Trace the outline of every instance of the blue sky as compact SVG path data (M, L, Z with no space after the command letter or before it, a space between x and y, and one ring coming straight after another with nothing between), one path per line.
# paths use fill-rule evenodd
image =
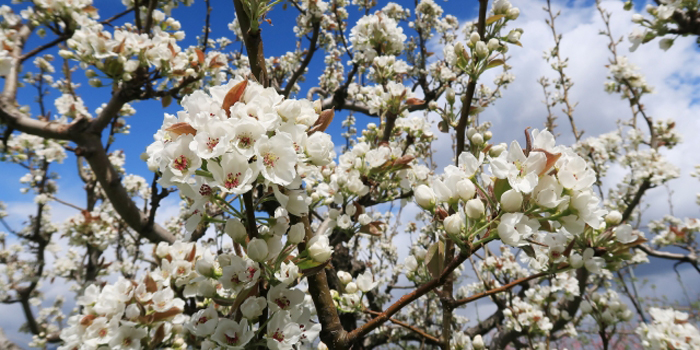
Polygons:
M693 138L700 132L699 108L700 56L692 38L677 42L668 52L661 52L654 41L630 55L630 60L641 67L649 82L657 87L657 94L650 96L645 102L654 116L659 118L676 117L687 141L667 156L682 168L682 180L677 180L673 185L676 216L698 216L698 207L694 205L694 196L700 189L697 179L688 179L689 169L700 160L695 150L700 149L700 141ZM558 22L558 28L564 35L561 52L572 59L569 72L576 85L572 90L573 100L580 102L576 114L580 127L587 131L583 138L611 131L617 118L629 118L629 107L617 97L603 92L608 54L605 47L606 39L596 34L600 23L591 1L555 2L555 7L567 6ZM504 99L483 114L482 119L494 122L494 139L499 142L509 142L514 139L522 140L522 132L526 126L541 127L546 114L537 78L542 75L553 76L553 72L541 59L542 50L553 45L551 35L543 21L542 0L514 0L513 4L521 8L521 18L514 24L524 28L523 48L511 47L513 71L517 79L504 93ZM164 110L159 101L134 102L137 114L128 119L132 135L119 135L112 148L125 150L127 171L150 180L153 176L139 156L153 140L152 136L162 123L164 113L175 113L181 108L175 103ZM293 32L297 10L278 6L268 17L273 25L262 24L266 56L279 55L294 47L297 40ZM0 199L10 205L8 221L17 230L27 218L27 210L33 207L31 195L22 195L19 191L19 178L27 172L17 165L2 162L0 166L4 181L0 181ZM75 159L71 154L62 164L52 165L52 170L60 174L58 198L84 207L85 199L75 169ZM196 36L201 34L205 16L205 1L197 0L193 6L174 9L173 16L180 21L188 37L179 45L185 47L196 42ZM674 285L668 292L670 298L683 299L670 262L653 259L653 264L639 270L638 275L663 286ZM210 38L233 35L227 26L233 19L233 1L212 0L213 7ZM72 77L83 85L78 91L91 113L110 98L110 87L90 88L81 70ZM477 1L455 1L450 2L436 1L444 10L462 21L471 20L476 13ZM621 1L605 3L613 12L613 30L617 36L627 35L633 26L629 21L630 13L621 11ZM658 218L667 213L665 189L660 188L651 192L647 198L651 206L647 211L649 218ZM323 52L316 53L310 66L306 82L301 83L303 93L317 83L317 77L323 69ZM119 0L96 0L95 4L102 18L107 18L125 9ZM16 334L17 320L1 317L0 324L12 338L26 345L28 336ZM339 126L345 115L339 112L328 130L337 145L344 144ZM18 96L19 103L30 105L35 114L38 109L32 89L26 87ZM54 221L59 222L76 211L56 203L54 207ZM697 290L700 286L697 275L689 274L687 269L679 269L688 279L686 286L689 290ZM560 115L558 132L562 133L561 141L566 143L572 140L565 120ZM436 144L438 151L449 149L450 137L436 132L441 137ZM171 212L177 208L175 194L166 200L164 211ZM5 315L19 312L19 308L0 305L0 314ZM612 184L623 175L621 169L612 169L610 178ZM378 120L357 115L358 127ZM350 8L351 24L364 13ZM39 40L35 35L27 46L32 47L51 39ZM449 155L438 158L438 164L445 165L450 162ZM412 7L413 1L397 1L400 5ZM61 61L58 55L54 65L58 70ZM493 77L485 76L482 81L489 84ZM59 96L53 90L48 102ZM432 51L441 56L440 48L434 46ZM308 48L308 40L304 39L300 46ZM405 27L406 33L413 33L412 29ZM629 45L622 43L623 52Z

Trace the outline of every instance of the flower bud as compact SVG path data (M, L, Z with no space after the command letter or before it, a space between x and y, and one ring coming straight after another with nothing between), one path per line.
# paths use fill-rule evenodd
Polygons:
M593 308L589 301L585 300L582 300L580 304L580 309L583 314L587 314L591 312Z
M69 50L59 50L58 55L65 59L72 59L74 56L73 52Z
M195 264L195 268L198 273L204 276L211 276L214 268L213 262L207 259L199 259Z
M633 14L631 19L633 23L635 23L639 24L643 22L644 18L641 14Z
M472 342L473 348L476 350L481 350L485 348L485 345L482 336L479 334L477 334L474 338Z
M254 238L247 244L247 253L249 258L257 262L262 262L266 260L268 253L268 248L267 243L264 239Z
M424 209L428 210L432 210L435 206L435 194L431 188L425 185L419 185L416 189L414 193L416 203Z
M333 251L329 244L329 240L327 236L323 235L318 235L309 240L307 250L310 256L314 261L321 262L326 262L330 258Z
M468 217L474 219L479 219L484 215L485 209L483 202L480 199L477 198L467 201L465 207L465 211Z
M355 282L349 282L345 287L345 292L348 293L353 294L357 292L358 288Z
M134 303L127 306L125 311L125 315L127 319L132 320L138 317L141 313L139 308L137 304Z
M470 127L469 129L468 127L466 134L468 139L471 139L472 136L477 133L477 132L476 128L472 127Z
M470 41L472 44L476 44L480 39L480 34L479 36L478 32L472 32L470 35Z
M89 85L93 87L101 87L102 85L102 83L100 79L98 78L93 78L89 80Z
M352 282L352 276L348 272L340 270L340 271L337 272L337 275L341 283L346 284Z
M507 149L507 147L505 143L501 143L490 148L489 153L490 156L496 158L494 157L498 157L501 153Z
M622 216L620 212L616 210L614 210L610 212L605 216L605 220L607 224L612 226L616 225L620 223L622 219Z
M507 41L512 43L516 43L519 42L522 33L519 31L515 30L511 30L508 35L507 37Z
M461 180L456 183L456 191L458 195L462 200L467 201L473 198L476 193L476 188L472 181L465 179L466 180Z
M301 242L304 238L305 234L304 224L302 223L298 223L296 224L291 226L288 235L288 242L292 244L297 244Z
M497 50L500 46L499 40L495 38L492 38L488 41L487 48L491 51Z
M458 235L462 232L462 228L464 224L463 220L460 214L452 214L446 218L443 222L445 230L448 234L453 235Z
M255 319L262 314L262 312L267 305L266 298L262 297L249 297L241 304L240 308L241 312L246 319L251 320Z
M501 207L504 211L511 212L515 212L520 210L522 206L523 200L523 196L520 192L513 189L510 189L502 194L500 201Z
M583 259L581 255L577 253L572 253L570 257L569 258L569 262L572 268L577 269L582 267L584 263Z
M613 324L615 320L613 315L610 309L606 310L605 310L602 315L602 319L603 323L608 324Z
M471 143L478 146L483 144L484 142L484 137L480 134L482 133L476 133L470 137Z
M352 216L356 214L357 208L353 203L348 203L345 208L345 212L346 214Z
M241 222L240 220L233 218L235 219L230 219L226 222L224 230L233 240L235 242L240 243L244 243L247 236L246 228Z
M520 14L520 12L519 8L513 7L514 8L510 8L507 12L506 17L511 20L514 20L518 18Z
M493 136L491 131L487 131L483 133L484 139L486 141L490 140L492 137Z
M365 213L358 215L358 221L360 224L361 225L367 225L371 223L372 222L372 218L367 214Z
M468 57L465 57L465 52L464 46L461 42L457 42L454 47L454 52L457 57L461 59L468 59Z
M450 87L448 87L445 91L446 98L449 104L452 105L455 103L456 99L455 91Z
M482 41L478 41L475 46L475 51L476 55L479 59L483 59L487 57L489 55L489 51L487 45L487 44Z
M674 41L673 39L669 38L665 38L661 40L660 39L659 46L662 50L666 51L673 45Z

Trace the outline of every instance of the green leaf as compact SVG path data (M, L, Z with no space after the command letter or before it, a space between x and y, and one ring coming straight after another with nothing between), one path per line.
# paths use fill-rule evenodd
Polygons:
M168 95L166 95L162 97L161 102L163 108L166 108L171 104L172 100L172 96Z
M429 248L425 258L427 263L428 269L432 278L438 278L442 272L444 268L444 251L445 249L444 242L438 241Z
M531 245L528 245L520 247L530 258L536 258L536 254L532 246Z
M486 25L489 25L505 17L505 15L501 15L503 14L499 15L495 15L491 16L486 19Z
M494 191L495 199L500 202L500 199L503 193L511 189L511 187L507 179L497 179L494 183Z
M503 65L505 63L503 59L494 59L490 61L489 61L487 65L486 69L488 69Z

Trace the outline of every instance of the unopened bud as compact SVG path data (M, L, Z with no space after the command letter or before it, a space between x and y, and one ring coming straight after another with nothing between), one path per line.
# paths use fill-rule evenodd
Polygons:
M432 189L425 185L421 185L416 188L415 193L415 199L417 204L423 208L427 210L432 210L435 206L435 194Z
M482 41L478 41L475 46L475 48L476 56L481 59L485 58L489 55L489 51L487 45L487 44Z
M480 35L476 32L472 32L470 35L470 41L472 44L476 44L480 39Z
M616 210L609 212L605 217L605 219L606 223L612 226L612 225L616 225L620 223L622 219L622 216L620 212Z
M445 230L448 234L453 235L457 235L461 233L464 222L462 219L460 214L453 214L445 218L443 222Z

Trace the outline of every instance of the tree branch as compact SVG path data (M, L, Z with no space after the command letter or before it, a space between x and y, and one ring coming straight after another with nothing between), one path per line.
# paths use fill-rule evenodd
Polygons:
M301 77L306 69L310 63L312 59L314 54L318 48L317 45L318 40L320 31L320 19L317 19L312 25L313 29L312 36L310 42L308 51L304 59L301 64L289 80L283 92L284 97L289 97L290 94L295 85L297 80Z
M257 21L259 18L249 18L244 8L245 4L243 4L241 0L234 0L234 6L243 37L252 73L259 83L265 87L269 86L262 40L261 35L261 30L259 29L255 32L250 31L251 26L250 25L251 21Z
M518 279L500 287L496 288L461 299L455 301L452 307L458 307L488 296L500 293L505 291L516 286L534 279L551 274L547 272L541 272L530 276Z
M465 96L464 95L460 119L456 128L456 137L457 141L455 158L458 160L460 155L465 148L466 128L468 123L469 115L471 108L471 104L476 87L476 80L470 79ZM478 33L482 39L484 38L488 0L479 0L480 5L479 10L479 17L477 27Z

